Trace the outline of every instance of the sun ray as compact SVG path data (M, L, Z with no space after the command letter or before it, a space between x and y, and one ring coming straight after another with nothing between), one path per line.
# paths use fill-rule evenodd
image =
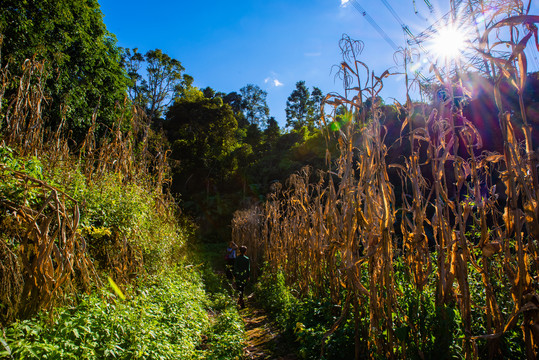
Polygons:
M433 37L429 42L427 47L429 51L429 53L439 60L448 62L449 61L457 60L469 46L470 40L469 30L463 27L459 27L452 24L447 24L437 29Z

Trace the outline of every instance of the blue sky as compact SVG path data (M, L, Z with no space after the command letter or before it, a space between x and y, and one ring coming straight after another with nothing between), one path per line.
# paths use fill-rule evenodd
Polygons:
M187 73L194 77L196 86L201 88L209 86L218 91L227 92L236 91L250 83L257 85L269 93L267 99L271 114L284 126L286 101L297 81L304 80L308 87L317 86L324 92L342 92L342 84L333 77L332 66L342 61L338 43L343 33L366 43L361 59L378 75L388 68L398 72L393 56L393 49L358 10L351 3L343 4L347 0L297 0L293 1L275 0L198 1L168 0L99 0L107 29L116 35L119 46L132 48L138 47L140 52L158 48L181 62ZM440 17L431 14L424 0L415 0L416 14L413 0L385 0L400 19L417 35ZM401 26L382 0L358 0L356 1L397 46L403 46L405 39ZM391 96L403 101L404 95L403 77L397 75L386 80L382 96L388 102ZM448 9L448 0L429 0L440 15ZM536 3L532 13L538 14Z

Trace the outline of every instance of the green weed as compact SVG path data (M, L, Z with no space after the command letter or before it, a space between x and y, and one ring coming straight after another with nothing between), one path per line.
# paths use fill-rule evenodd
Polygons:
M58 308L51 314L43 313L34 319L17 322L5 329L5 336L2 340L3 347L0 351L0 357L11 356L12 359L111 359L239 359L243 348L243 325L239 316L231 305L212 318L207 314L212 312L211 302L204 290L200 275L196 271L180 270L175 273L158 276L150 276L129 293L125 302L119 299L113 300L114 295L106 290L96 294L83 296L78 306Z

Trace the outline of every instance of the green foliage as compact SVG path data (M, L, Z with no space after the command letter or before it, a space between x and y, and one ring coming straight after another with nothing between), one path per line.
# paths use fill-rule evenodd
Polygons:
M326 145L326 141L321 131L315 129L311 131L304 127L297 132L303 135L302 141L298 141L291 149L291 154L289 157L293 163L292 168L298 171L304 166L309 165L317 169L322 169L325 165Z
M261 127L265 124L269 116L269 108L266 102L267 92L266 92L256 85L249 84L240 89L241 97L241 108L246 119L249 124L257 124Z
M13 358L32 358L41 359L68 358L77 359L100 358L151 358L174 359L180 354L192 354L188 358L193 357L204 328L208 326L208 321L203 307L199 300L203 295L202 289L191 282L183 282L167 278L155 278L128 301L124 302L111 303L96 295L86 297L74 308L57 309L58 314L50 325L46 324L46 316L31 320L16 323L6 330L6 341L11 349Z
M86 203L85 209L81 221L82 225L93 225L113 228L122 233L126 234L130 234L143 226L151 211L152 202L145 189L135 184L123 184L120 177L117 175L111 174L95 180L89 184L83 198Z
M181 93L168 111L162 126L172 150L170 158L175 161L171 189L175 196L181 200L182 209L197 220L200 226L198 235L206 241L220 242L229 238L230 234L226 228L231 220L231 214L245 203L263 201L271 186L276 181L284 182L289 175L308 165L317 168L325 168L326 142L321 130L305 126L283 134L276 120L270 117L265 98L267 94L252 83L242 88L239 93L222 94L208 87L191 96ZM307 114L311 120L317 117L322 94L315 88L309 98Z
M101 130L105 130L117 116L116 103L124 100L128 79L120 64L120 52L116 45L114 36L107 31L97 0L3 0L0 15L0 32L3 36L1 65L3 69L11 61L10 72L14 75L21 75L23 60L34 58L45 61L49 75L46 79L44 90L50 98L42 116L54 130L65 116L65 124L69 130L73 130L75 139L80 140L85 136L91 120L94 109L98 108L97 123L106 125ZM16 84L12 84L5 97L9 99Z
M280 271L275 272L267 271L267 266L266 269L259 278L256 284L255 289L257 300L269 313L281 327L285 328L289 327L291 316L297 301L295 297L291 293L285 282L284 274Z
M208 333L208 351L205 358L208 359L222 360L227 359L243 359L243 349L245 341L244 329L243 322L236 309L232 308L235 304L229 304L226 309L222 311L213 323Z
M126 181L118 174L108 174L92 179L86 179L79 169L65 166L53 169L51 173L46 175L49 181L79 202L80 206L80 225L79 232L85 237L94 260L102 261L106 253L117 251L110 248L116 239L121 239L125 237L136 250L141 252L147 270L157 271L177 261L181 256L181 249L191 232L189 223L179 224L175 216L173 204L168 211L156 210L161 204L161 192L157 189L150 189L145 185Z
M161 266L163 262L169 262L173 260L186 239L186 234L182 233L174 221L155 211L159 195L150 192L145 188L136 184L123 184L117 176L110 175L89 184L88 189L84 197L86 206L83 210L83 215L80 223L112 229L116 233L127 237L145 254L145 264L148 269Z
M495 275L496 272L503 272L503 265L499 258L502 254L495 254L490 258L483 258L480 254L482 249L476 248L471 250L474 252L480 266L483 266L483 262L487 261L491 272L490 279L496 298L499 309L504 314L510 314L514 311L511 290L512 285L509 278L502 279ZM468 270L470 280L470 291L473 305L471 309L472 313L472 332L475 334L487 334L487 321L485 317L486 299L485 289L482 283L482 279L478 269L473 266L469 265ZM499 344L501 353L498 355L506 359L526 359L525 346L521 328L516 327L504 333L501 337L496 340ZM482 358L489 358L489 342L483 339L477 341L479 353Z
M186 92L190 88L193 78L183 75L184 68L179 61L162 52L160 49L150 50L143 55L139 53L137 48L131 49L123 49L122 62L131 80L129 87L129 94L132 101L138 106L145 110L150 120L154 120L163 116L168 107L174 100L179 95ZM145 65L145 76L141 75L139 70Z
M223 104L220 97L209 99L201 96L192 99L184 98L179 99L169 110L163 126L168 139L172 146L172 152L170 156L177 164L174 172L171 190L176 194L181 194L183 210L200 219L201 229L211 231L221 228L225 229L230 220L230 214L234 211L233 202L225 201L227 195L222 195L220 191L233 174L234 162L231 155L239 145L236 135L238 125L232 110L228 104Z
M338 319L339 315L342 310L340 306L331 303L327 297L309 297L301 300L300 305L295 310L293 319L295 323L294 334L296 341L299 345L298 354L305 359L320 359L321 347L324 337ZM346 319L325 342L324 349L324 359L350 359L354 358L354 331L355 331L353 319ZM362 325L366 325L364 320Z
M280 129L278 124L274 117L272 117L268 119L268 120L266 128L264 130L263 134L263 138L266 144L273 145L274 145L277 140L281 134L280 133Z
M308 129L312 131L316 126L321 117L320 108L323 98L322 91L318 88L314 86L312 94L306 86L304 81L298 81L296 84L296 88L287 99L286 108L286 126L298 130L306 125Z
M340 306L333 305L328 296L308 296L300 300L293 295L293 290L285 284L284 275L281 271L274 272L264 271L263 275L258 279L255 290L257 300L268 313L287 334L295 339L298 355L305 359L319 359L323 337L337 320L341 310ZM325 352L325 359L349 359L354 357L354 323L348 320L326 341Z
M435 276L432 272L428 284L422 292L418 291L413 284L409 271L401 257L394 262L395 272L395 278L399 291L399 301L403 313L395 314L395 335L402 345L400 350L407 359L458 359L462 350L459 345L462 341L463 335L459 326L462 325L457 305L437 307L435 303Z
M207 255L210 253L216 254L215 250L208 253L202 254L193 254L195 258L202 255L206 260L200 272L202 276L205 290L207 294L211 312L213 312L211 327L207 332L207 341L205 344L207 350L205 354L206 359L243 359L243 350L245 343L245 332L243 320L237 310L234 292L230 286L226 278L221 274L217 274L209 264L216 264L212 261L208 261Z
M82 297L78 305L54 310L57 314L44 314L34 319L17 322L5 329L5 338L0 338L5 347L0 352L0 356L9 356L14 359L113 359L239 359L242 351L243 343L243 324L233 306L226 305L212 320L208 315L208 307L211 303L203 289L201 279L196 271L178 270L178 273L150 277L129 293L127 301L110 301L112 294L104 291L100 295L96 294Z
M397 344L396 351L399 358L412 359L463 359L464 326L457 304L441 306L436 305L435 268L422 292L417 290L409 271L400 257L394 261L394 274L398 292L398 312L393 314L393 329ZM285 284L284 274L280 270L272 271L266 267L264 273L259 278L255 288L258 301L283 330L295 339L298 355L305 359L319 359L323 338L336 322L342 313L342 307L331 300L329 294L310 294L301 298L294 296L294 290ZM325 340L324 359L349 359L354 357L354 347L356 327L354 313L358 316L359 347L365 356L369 350L367 345L369 334L369 303L361 302L356 312L353 304L344 320L330 337ZM473 298L472 316L473 320L473 334L487 333L484 315L484 294L476 290L481 288L481 278L477 270L471 267L470 288ZM513 359L526 358L520 329L513 329L499 338L502 358ZM489 358L487 342L483 340L477 340L478 350L481 358ZM506 289L498 298L502 306L511 306ZM384 358L381 354L371 353L372 358ZM339 303L344 304L344 295Z
M194 100L181 99L170 108L167 114L167 119L164 124L168 139L173 145L172 159L180 160L183 171L190 174L195 168L201 168L202 173L212 170L218 175L225 169L219 169L219 164L237 145L235 135L237 127L237 122L230 107L217 102L212 99L202 97Z
M270 184L276 180L284 183L286 179L289 175L298 171L305 166L310 166L316 169L325 168L326 142L322 132L317 129L309 131L307 127L303 127L298 130L294 130L281 135L276 128L268 132L269 126L264 132L264 137L265 143L258 147L258 151L254 153L248 167L244 171L248 176L252 183L258 184L263 194L268 192Z
M223 102L229 105L232 109L239 124L242 126L247 124L247 122L244 118L242 101L242 96L236 92L232 92L222 96L222 98Z
M18 204L23 204L28 206L36 202L39 194L35 188L29 187L24 183L12 176L13 172L16 171L38 180L43 180L43 167L41 162L38 158L34 156L28 159L21 158L15 155L11 148L4 146L0 146L0 177L3 181L0 181L0 197L11 201Z

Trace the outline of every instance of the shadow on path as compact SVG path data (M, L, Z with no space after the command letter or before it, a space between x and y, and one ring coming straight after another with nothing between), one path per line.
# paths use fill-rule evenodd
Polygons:
M282 334L280 329L268 318L264 310L259 307L251 296L246 302L246 308L239 311L244 321L247 339L247 345L245 349L245 359L253 359L260 360L264 359L281 360L297 360L298 358L294 353L294 347L292 339L288 339Z

